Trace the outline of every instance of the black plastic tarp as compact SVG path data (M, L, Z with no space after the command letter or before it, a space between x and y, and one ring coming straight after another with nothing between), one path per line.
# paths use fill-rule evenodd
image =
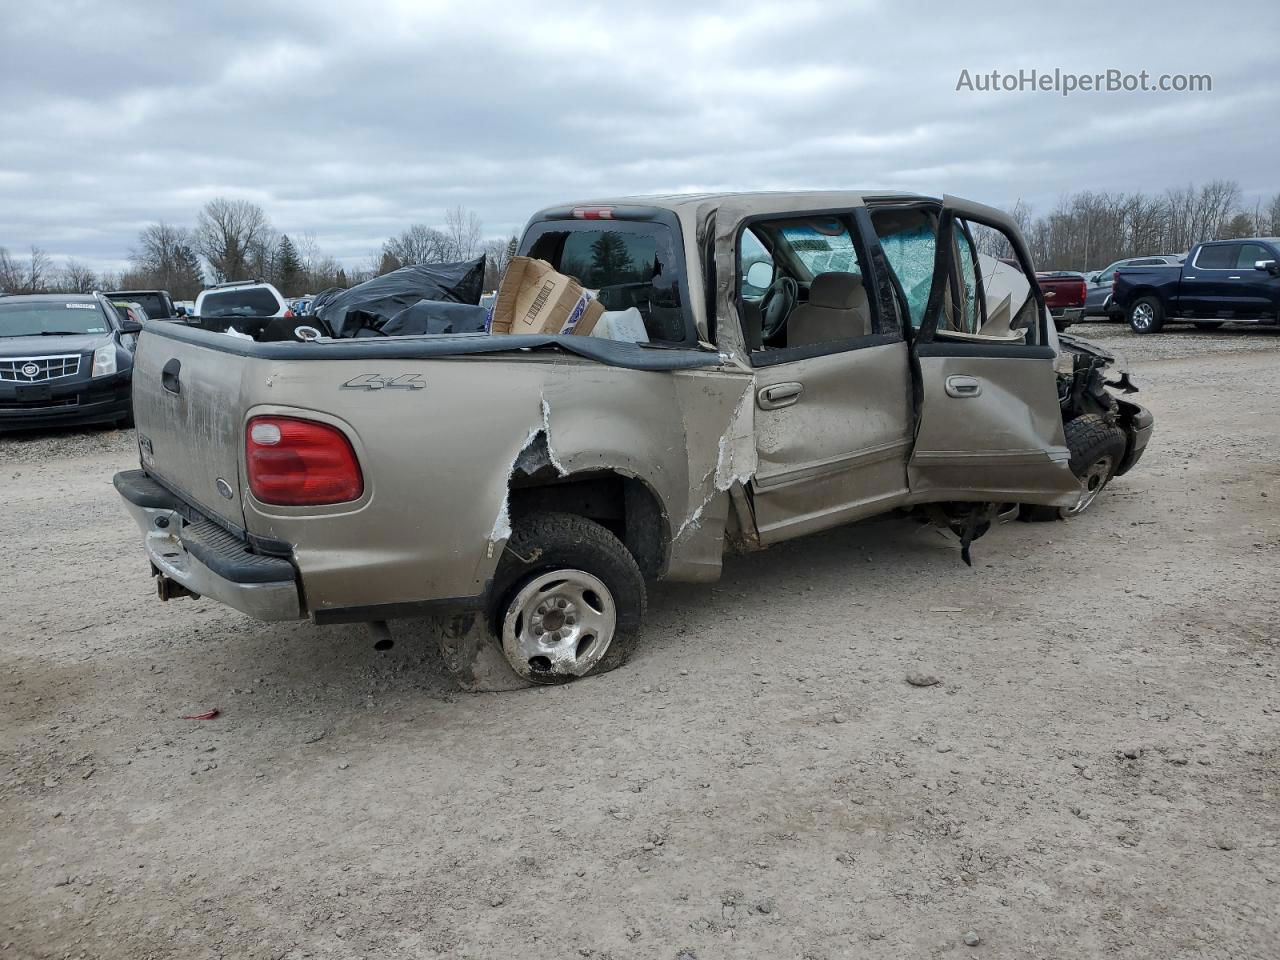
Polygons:
M416 308L403 321L402 326L443 324L441 316L429 317L419 308L423 300L477 306L482 293L485 264L484 256L474 260L452 263L407 266L344 290L327 290L317 296L310 309L338 338L351 338L371 329L382 333L437 332L433 330L402 329L391 331L385 329L391 321L411 308ZM449 318L450 332L461 332L457 325L463 318L459 316ZM480 326L466 329L482 329L484 320L481 316Z
M390 336L433 334L455 334L483 332L489 311L483 306L423 299L399 312L380 328L382 334Z

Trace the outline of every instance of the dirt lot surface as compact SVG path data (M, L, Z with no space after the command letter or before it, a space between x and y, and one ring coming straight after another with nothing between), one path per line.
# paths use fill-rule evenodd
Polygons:
M365 627L264 626L206 601L156 602L134 526L116 502L110 475L135 461L131 434L96 430L0 440L6 504L0 514L0 958L718 958L975 957L1277 958L1280 941L1280 336L1266 332L1178 332L1138 339L1117 325L1076 328L1126 353L1158 424L1146 460L1073 524L1005 524L976 544L973 570L939 534L895 516L729 561L719 585L656 587L646 633L630 666L565 688L462 695L410 624L398 624L396 647L380 654ZM937 686L910 686L908 674L935 675ZM181 719L217 707L216 720Z

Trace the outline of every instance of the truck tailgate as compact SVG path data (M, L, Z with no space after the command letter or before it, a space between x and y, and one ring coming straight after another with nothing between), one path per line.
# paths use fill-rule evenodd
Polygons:
M208 513L243 528L244 522L241 494L240 463L243 417L241 383L244 366L236 357L206 347L143 332L136 350L133 378L134 412L143 467L148 473Z

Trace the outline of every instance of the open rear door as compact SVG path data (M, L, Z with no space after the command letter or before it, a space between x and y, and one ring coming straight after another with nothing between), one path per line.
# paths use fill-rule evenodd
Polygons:
M938 220L934 275L923 320L912 347L919 382L917 432L907 472L913 499L1007 502L1070 505L1078 498L1079 485L1069 466L1055 379L1056 338L1051 338L1045 305L1016 224L998 210L946 196Z

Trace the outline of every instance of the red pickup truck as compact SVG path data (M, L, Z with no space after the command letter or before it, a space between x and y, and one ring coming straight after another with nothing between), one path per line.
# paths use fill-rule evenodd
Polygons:
M1083 274L1069 271L1038 271L1035 275L1045 300L1046 305L1050 310L1058 330L1062 331L1082 318L1087 296L1087 283ZM1018 262L1010 258L1000 258L1002 262L1018 268Z
M1083 274L1065 271L1037 272L1036 277L1059 332L1082 318L1087 294L1087 283Z

